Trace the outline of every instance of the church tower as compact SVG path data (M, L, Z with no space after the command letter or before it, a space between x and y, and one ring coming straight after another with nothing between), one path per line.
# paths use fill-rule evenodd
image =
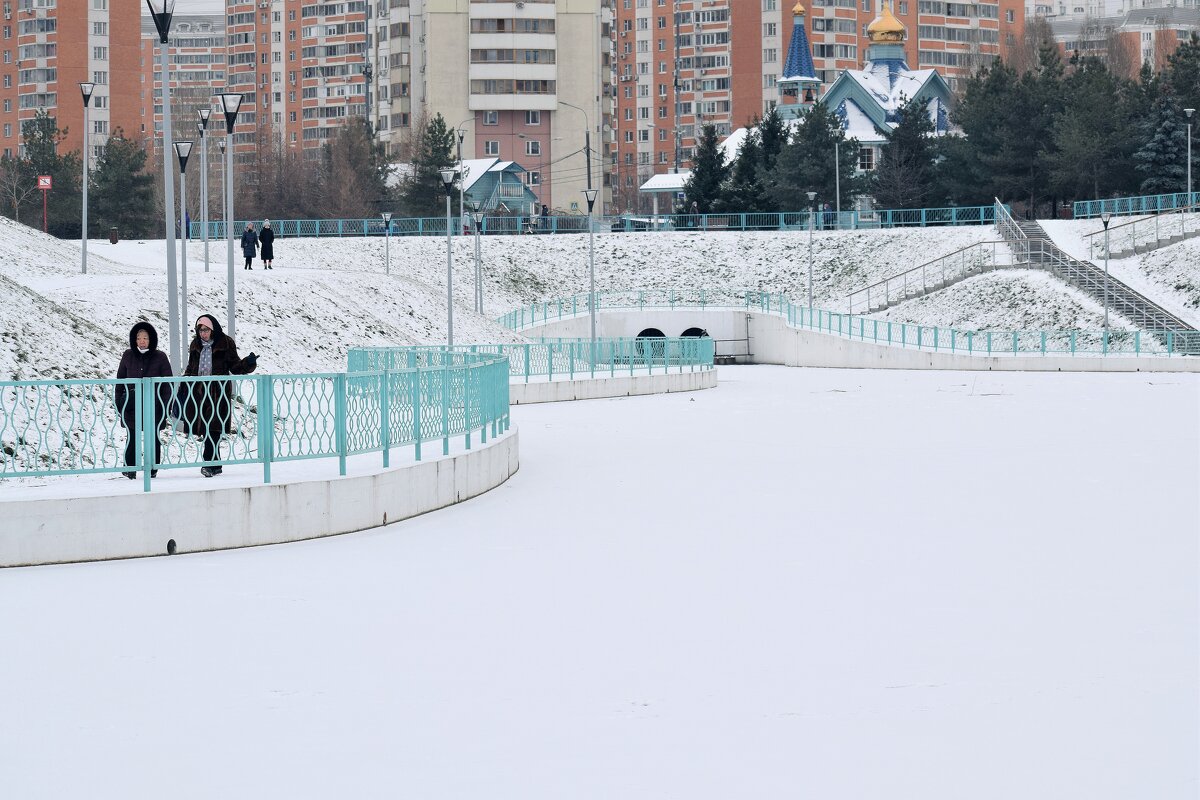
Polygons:
M795 119L804 115L819 98L821 81L817 76L805 27L805 7L798 1L793 9L793 27L786 59L781 75L777 83L780 94L779 116L785 120Z

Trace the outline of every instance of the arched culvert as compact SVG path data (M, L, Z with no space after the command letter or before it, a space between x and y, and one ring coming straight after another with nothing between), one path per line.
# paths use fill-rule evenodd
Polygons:
M707 337L711 338L709 333L704 329L696 327L692 327L684 331L680 335L681 338L692 338Z
M635 343L636 351L639 358L652 358L660 361L665 358L665 334L657 328L648 328L643 330L637 335Z

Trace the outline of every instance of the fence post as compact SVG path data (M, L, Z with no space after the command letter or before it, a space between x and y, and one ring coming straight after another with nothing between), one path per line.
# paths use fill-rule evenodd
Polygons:
M336 444L339 461L339 475L346 476L347 444L347 424L346 415L347 401L346 396L347 386L345 373L340 373L334 376L335 408L335 426Z
M135 397L139 402L135 410L135 431L131 431L128 435L140 437L141 458L137 460L143 471L143 492L151 491L151 472L154 468L155 441L158 435L155 413L155 391L152 378L143 378L138 382Z
M446 360L443 358L442 369L442 417L443 439L443 455L449 455L449 370Z
M274 435L273 424L273 378L268 374L257 377L257 424L259 435L259 454L263 461L263 480L266 485L271 482L271 466L273 458Z
M464 431L465 435L465 449L470 451L471 445L471 421L470 412L471 372L470 365L466 363L462 364L463 384Z
M422 372L418 369L414 369L411 373L413 380L411 391L413 408L413 432L415 448L415 461L421 461L422 432L421 419L421 405L422 399L421 386Z
M391 373L385 367L380 378L380 416L381 420L380 435L380 441L383 455L382 460L384 468L388 468L390 464L390 448L391 444L390 425L390 403Z

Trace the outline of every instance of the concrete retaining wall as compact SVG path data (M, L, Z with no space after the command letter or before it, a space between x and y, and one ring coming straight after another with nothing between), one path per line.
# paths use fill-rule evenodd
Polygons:
M651 326L673 336L690 326L704 328L716 339L747 337L751 363L840 368L1095 372L1200 372L1200 357L1041 356L1036 354L991 357L924 350L883 345L790 327L782 317L751 311L688 308L684 309L651 309L636 311L605 311L597 316L598 335L605 337L630 337ZM579 337L588 335L589 322L586 316L551 322L525 331L526 336Z
M365 475L282 484L258 485L197 491L155 492L102 497L15 501L0 504L3 534L0 538L0 567L137 557L167 554L170 540L178 553L214 550L298 541L363 530L402 520L480 495L506 481L519 467L517 432L515 428L488 444L457 455Z
M514 383L510 385L510 401L512 405L578 400L691 391L715 387L717 383L717 371L713 369L690 371L685 366L685 371L644 375L586 378L571 380L522 384Z

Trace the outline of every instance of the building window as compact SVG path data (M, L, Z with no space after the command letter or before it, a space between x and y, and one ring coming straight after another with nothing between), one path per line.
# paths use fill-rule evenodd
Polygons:
M93 35L102 36L107 36L107 22L94 22L92 31Z
M12 124L6 123L3 130L5 137L12 137Z
M94 95L93 102L96 108L108 108L108 98L103 95Z
M632 121L634 111L633 107L626 107L624 110L624 117L625 121Z
M104 135L108 133L108 120L97 120L93 122L94 128L94 133Z
M491 126L498 125L498 111L483 111L482 124L484 125Z
M535 171L527 172L528 185L533 186L537 186L541 184L540 176L540 172Z
M107 85L107 71L94 71L93 76L93 83L100 85Z
M93 48L93 59L100 61L107 60L108 47L97 46Z
M874 166L874 150L869 147L862 147L859 152L859 162L858 167L860 171L868 172L873 170Z
M898 6L900 15L906 15L909 13L908 8L908 4L907 0L900 0Z
M534 140L530 141L526 141L525 146L525 154L529 156L541 156L540 141Z
M773 37L777 35L777 23L764 23L763 28L763 33L764 37Z
M763 50L763 63L773 63L777 62L777 49L773 48L768 48Z
M1006 22L1010 23L1010 24L1015 22L1015 14L1014 10L1010 9L1006 11Z
M871 12L872 8L871 0L862 0L862 11L867 12Z
M540 114L540 110L527 110L525 113L525 124L531 126L536 126L541 124Z
M484 145L484 156L499 156L499 140L485 140Z

